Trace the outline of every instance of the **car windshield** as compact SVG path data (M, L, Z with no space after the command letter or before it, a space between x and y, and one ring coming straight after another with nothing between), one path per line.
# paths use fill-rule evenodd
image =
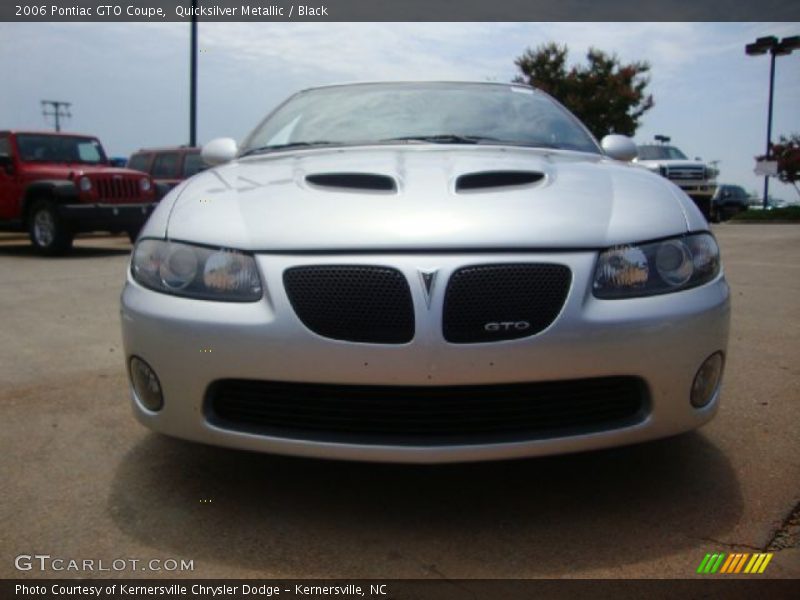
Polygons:
M673 159L684 160L688 158L677 148L673 146L663 145L643 145L638 147L638 159L643 160L671 160Z
M97 139L84 137L40 134L19 134L16 139L20 158L27 162L60 162L98 164L106 164L107 160L101 144Z
M394 84L363 84L313 89L296 94L266 118L244 142L241 154L295 147L322 145L353 145L387 143L491 144L541 147L599 153L598 145L577 119L546 95L526 87L494 84L398 83Z

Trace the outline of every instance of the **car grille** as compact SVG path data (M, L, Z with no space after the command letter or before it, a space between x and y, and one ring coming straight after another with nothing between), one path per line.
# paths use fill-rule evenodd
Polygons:
M550 325L558 315L566 300L571 280L571 272L566 266L550 264L499 264L466 267L456 271L448 283L444 302L443 333L446 340L455 343L493 342L530 336L540 332Z
M414 335L415 321L409 285L403 274L395 269L377 266L325 266L296 267L286 270L283 277L286 291L293 308L304 325L314 332L324 337L355 342L398 344L410 342Z
M103 200L135 199L139 197L140 193L138 181L130 178L112 177L99 177L92 180L96 186L99 197Z
M685 166L683 167L668 167L665 174L668 179L677 181L688 180L705 180L705 171L703 167L699 166Z
M609 377L566 381L474 386L383 386L335 385L245 380L219 380L209 387L206 400L206 416L211 423L222 428L285 438L370 444L449 444L531 440L608 430L630 425L644 419L648 391L643 381L634 377Z

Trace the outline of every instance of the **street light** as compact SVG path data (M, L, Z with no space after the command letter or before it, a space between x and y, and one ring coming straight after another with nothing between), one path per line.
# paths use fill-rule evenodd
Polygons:
M771 58L770 63L770 75L767 132L766 153L766 161L770 158L773 105L774 76L775 72L775 57L789 55L796 49L800 49L800 36L786 37L779 41L775 36L759 37L752 43L745 45L745 51L748 56L756 56L765 54L769 52ZM764 185L763 208L767 208L768 203L769 175L764 178Z
M196 144L197 106L197 0L192 0L192 9L190 39L190 126L189 145L193 148Z

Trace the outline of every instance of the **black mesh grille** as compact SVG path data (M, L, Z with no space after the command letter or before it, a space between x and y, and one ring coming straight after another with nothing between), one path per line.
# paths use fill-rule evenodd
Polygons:
M284 272L284 285L290 301L297 315L309 329L322 336L335 339L359 342L396 344L410 342L414 335L414 316L411 295L408 282L400 271L391 268L374 266L329 266L292 267Z
M611 377L590 379L517 384L473 386L371 386L310 384L243 380L222 380L211 385L208 391L206 410L209 421L220 427L287 438L382 444L449 444L538 439L613 429L640 421L645 413L647 395L645 383L634 377Z
M541 331L551 324L560 311L566 299L571 280L571 271L563 265L545 264L503 264L466 267L455 272L450 279L446 292L444 305L443 332L446 340L456 343L491 342L531 336Z

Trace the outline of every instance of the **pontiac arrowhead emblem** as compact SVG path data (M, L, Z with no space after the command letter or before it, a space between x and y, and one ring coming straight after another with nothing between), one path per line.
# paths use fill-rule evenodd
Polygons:
M431 299L435 281L438 271L436 268L431 270L418 270L422 285L427 307L430 308L431 304Z

